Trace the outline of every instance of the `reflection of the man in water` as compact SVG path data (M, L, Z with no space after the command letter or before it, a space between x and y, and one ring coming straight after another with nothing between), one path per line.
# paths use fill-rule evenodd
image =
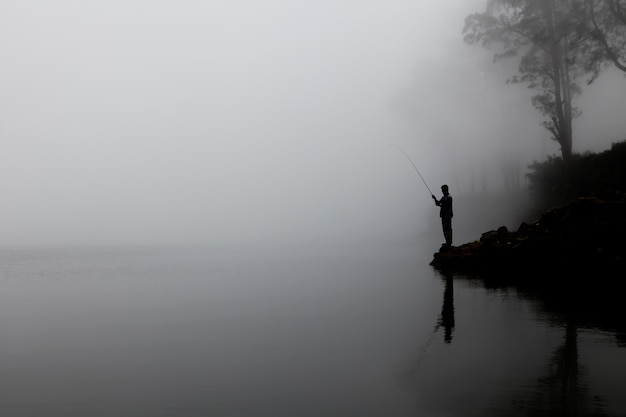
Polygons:
M448 273L443 273L445 283L442 308L437 325L444 327L444 342L450 344L452 341L452 335L454 330L455 324L454 294L453 287L453 275Z

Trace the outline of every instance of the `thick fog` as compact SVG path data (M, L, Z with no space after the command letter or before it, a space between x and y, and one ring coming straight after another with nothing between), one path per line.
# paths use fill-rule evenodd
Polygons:
M0 7L0 136L1 140L0 187L2 191L0 243L6 245L39 244L198 243L405 240L439 228L438 212L426 188L396 144L410 155L432 191L440 197L440 184L448 183L453 197L479 193L497 193L511 169L522 179L527 163L558 153L523 87L504 84L514 63L492 64L491 52L462 43L463 18L484 8L485 0L449 0L442 2L327 0L182 0L33 1L5 0ZM626 81L620 74L606 74L586 90L574 140L575 151L606 149L626 131L623 114ZM483 217L480 208L472 207L471 216ZM454 227L463 231L462 214ZM455 215L465 211L457 203Z

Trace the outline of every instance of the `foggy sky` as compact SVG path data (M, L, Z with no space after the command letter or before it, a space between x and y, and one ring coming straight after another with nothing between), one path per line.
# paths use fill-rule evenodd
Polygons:
M4 0L0 6L0 136L1 140L0 187L2 194L0 244L193 243L333 239L352 240L413 235L439 219L428 192L402 154L389 144L400 145L410 154L435 194L443 182L451 185L451 193L471 192L471 179L488 176L490 187L497 187L500 162L514 155L522 165L559 151L539 125L541 119L529 104L529 93L521 87L505 85L506 71L492 64L490 52L462 43L463 17L484 7L484 0L450 0L445 2L277 0L112 0L93 2L74 0ZM574 144L575 150L605 150L626 130L623 114L626 81L620 76L602 78L591 88ZM577 135L597 134L604 133L586 146Z

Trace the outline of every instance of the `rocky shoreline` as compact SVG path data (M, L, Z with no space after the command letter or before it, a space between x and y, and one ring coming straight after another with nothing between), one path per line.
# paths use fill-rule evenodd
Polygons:
M507 274L524 273L527 277L529 271L539 271L545 273L560 271L577 272L617 272L619 276L611 275L614 279L626 277L626 192L603 192L591 196L576 199L563 206L550 209L532 223L522 223L517 231L510 231L504 226L483 234L479 240L456 247L443 246L434 256L431 265L440 270L464 273L475 273L494 272Z

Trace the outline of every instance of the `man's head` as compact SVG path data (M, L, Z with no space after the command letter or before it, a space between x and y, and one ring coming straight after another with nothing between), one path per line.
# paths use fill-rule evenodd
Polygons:
M448 187L447 185L443 185L442 184L441 189L444 194L448 194L449 190L448 191Z

